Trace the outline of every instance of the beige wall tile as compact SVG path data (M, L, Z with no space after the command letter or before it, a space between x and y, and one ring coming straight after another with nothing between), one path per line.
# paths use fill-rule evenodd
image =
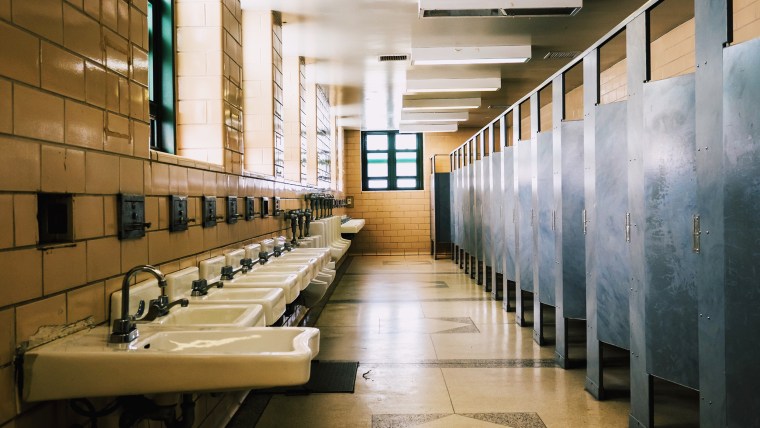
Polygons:
M10 81L0 79L0 132L11 134L13 129L12 108L12 85Z
M150 116L146 114L143 110L146 105L146 93L144 87L134 82L130 82L129 86L130 96L129 94L130 106L130 116L133 118L142 120Z
M0 366L10 363L14 357L15 343L15 312L13 308L0 311Z
M104 122L102 110L77 102L66 100L65 107L66 107L65 138L66 143L73 145L101 150L103 149L104 133Z
M86 244L82 242L75 245L77 246L50 249L43 251L43 290L45 295L53 294L86 283Z
M146 123L132 119L132 143L134 150L134 156L146 159L150 157L149 141L150 137L150 126Z
M151 197L149 196L145 198L145 222L152 224L147 230L151 231L159 229L159 197Z
M188 171L188 194L192 196L202 196L204 189L204 172L198 169L190 168Z
M81 100L85 100L85 68L83 59L47 42L43 41L41 47L41 83L42 87L51 91L73 98Z
M149 248L148 246L149 264L158 264L170 260L172 256L172 251L170 243L170 238L168 230L160 230L162 231L151 232L147 234Z
M91 62L87 61L85 67L85 83L86 101L104 109L106 105L106 72L104 67Z
M14 23L21 26L46 38L60 44L63 42L62 11L62 0L39 0L34 2L23 1L13 2L13 19Z
M104 196L104 231L106 236L116 235L118 233L117 222L117 200L116 196Z
M0 249L13 247L14 234L13 211L13 197L9 194L2 194L0 197Z
M144 238L121 241L121 270L125 272L138 265L147 264L148 262L148 238Z
M119 170L119 157L93 152L86 152L86 189L87 193L115 194L119 192L119 175L115 172Z
M115 72L124 78L128 77L128 59L129 53L127 40L116 33L104 28L103 31L103 38L105 49L105 59L107 68ZM105 8L103 10L105 13Z
M98 22L75 8L68 5L64 5L63 10L63 18L64 46L69 49L95 62L102 64L103 60L103 54L101 46L101 28Z
M14 85L14 134L49 141L62 143L64 136L64 106L62 98L31 88L20 85Z
M17 345L33 336L41 326L52 325L62 325L66 323L66 296L62 294L25 305L16 307L16 341Z
M105 301L105 282L99 282L67 293L67 322L72 323L86 318L92 316L95 323L100 323L106 320Z
M14 367L11 365L0 369L0 425L16 416L16 393L14 378Z
M35 245L38 240L37 207L37 197L33 194L16 194L14 197L14 218L15 240L15 246L22 246Z
M68 149L58 146L53 146L43 145L41 154L42 160L41 187L43 192L59 192L80 193L84 192L85 187L84 182L85 173L84 162L84 151Z
M101 22L113 30L117 30L118 26L118 11L117 0L102 0L102 9Z
M138 46L144 46L147 44L143 38L144 30L147 25L147 19L146 15L137 8L133 6L130 11L130 27L129 36L130 40ZM146 84L148 82L143 82Z
M115 237L106 238L87 241L87 280L92 281L106 278L116 275L120 273L121 255L121 249L119 240Z
M170 168L170 193L184 195L188 194L188 169L184 167L171 165Z
M78 240L83 239L98 238L104 236L104 209L102 196L90 196L78 195L74 197L73 205L74 217L74 238Z
M11 5L10 0L0 0L0 18L4 19L8 21L11 21Z
M99 19L100 15L100 0L84 0L83 4L83 8L86 13L96 19Z
M120 160L120 191L123 193L144 194L143 182L144 176L143 170L144 162L138 159L122 158Z
M118 0L118 6L117 10L118 14L118 32L122 37L129 38L129 6L127 2L123 0Z
M116 112L120 112L120 94L119 77L114 73L108 71L106 75L106 106L109 111Z
M165 197L158 197L158 210L159 218L158 229L168 229L169 225L169 198Z
M152 183L151 190L153 195L168 195L170 186L169 169L169 165L157 162L153 162L151 165Z
M36 191L40 189L40 144L8 138L0 136L0 153L4 154L0 158L0 190L27 191Z
M34 85L39 85L40 67L39 61L40 45L39 39L31 35L4 22L0 22L0 75Z

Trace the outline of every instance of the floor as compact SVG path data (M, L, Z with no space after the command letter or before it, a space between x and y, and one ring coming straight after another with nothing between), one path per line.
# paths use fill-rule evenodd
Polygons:
M520 328L514 322L514 314L505 312L500 301L494 301L450 260L433 260L428 256L355 256L315 324L321 331L320 360L356 360L360 362L354 394L273 395L256 427L423 427L470 428L507 426L515 428L551 427L625 427L628 423L628 398L624 394L601 403L583 391L585 369L562 370L554 365L553 346L538 347L532 339L532 328Z

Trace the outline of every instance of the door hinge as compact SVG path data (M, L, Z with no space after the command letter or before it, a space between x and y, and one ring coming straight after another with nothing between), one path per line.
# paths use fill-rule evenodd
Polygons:
M700 252L701 242L701 237L700 216L695 214L693 217L693 246L692 251L697 254L701 253Z
M584 209L582 211L582 220L583 234L586 235L587 233L587 226L588 222L587 217L587 211L588 210Z
M535 210L531 209L530 224L531 227L535 226L534 225L534 211Z
M552 213L552 231L556 231L556 211L555 209Z
M631 217L630 213L626 213L625 226L625 236L626 242L631 242L631 221L630 217Z

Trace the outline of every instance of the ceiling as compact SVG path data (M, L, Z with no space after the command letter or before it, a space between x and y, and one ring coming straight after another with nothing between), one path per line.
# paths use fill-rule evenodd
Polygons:
M482 96L481 108L470 110L469 120L460 123L460 127L481 128L567 63L568 59L542 59L549 52L583 51L647 1L643 0L584 0L582 10L572 17L515 18L418 18L418 0L243 0L243 10L277 10L283 13L283 47L285 56L304 56L308 65L307 77L330 88L331 102L341 127L368 130L398 129L402 100L408 70L415 74L457 75L469 66L413 66L407 61L379 63L378 56L392 54L410 54L413 47L517 45L532 44L532 59L527 63L486 66L500 68L502 85L500 90L493 92L460 93L456 96ZM445 97L446 94L432 94L425 97Z

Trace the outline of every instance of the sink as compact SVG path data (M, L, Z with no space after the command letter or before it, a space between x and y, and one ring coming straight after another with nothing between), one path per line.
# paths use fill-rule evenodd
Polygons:
M298 275L300 289L302 290L307 286L309 281L316 275L316 267L304 262L297 262L289 264L274 263L280 258L272 258L269 262L263 265L254 265L253 271L272 273L286 273ZM245 257L246 253L243 249L227 251L224 257L226 265L237 267L240 265L240 261ZM255 260L258 258L252 258Z
M191 296L192 281L199 278L199 268L191 267L167 275L167 293L171 299L186 298L190 301L190 307L201 304L206 305L250 305L254 304L261 305L266 325L272 325L284 314L288 296L285 292L295 292L293 299L299 294L294 277L290 282L281 282L277 284L270 283L269 285L253 288L240 289L228 286L226 280L224 288L210 288L206 296ZM218 275L216 279L212 278L210 282L218 282ZM221 272L222 263L218 268Z
M310 361L319 353L319 329L303 327L283 328L261 327L243 329L170 331L140 326L141 337L129 344L108 344L109 326L101 326L80 332L30 350L24 354L21 398L26 402L74 398L188 392L206 392L263 388L305 384L310 376Z
M292 303L299 295L303 280L295 274L276 272L268 272L265 279L262 271L255 281L247 281L247 283L256 283L251 288L279 288L283 290L285 297L287 303ZM224 256L219 256L199 262L199 272L200 278L213 282L217 281L220 277L222 267L226 265L226 261ZM238 275L232 280L227 280L223 281L225 288L234 288L236 281L246 275Z
M265 327L265 318L262 305L252 305L248 306L236 305L194 305L182 308L175 308L167 315L151 322L146 325L158 325L168 327L216 328Z

